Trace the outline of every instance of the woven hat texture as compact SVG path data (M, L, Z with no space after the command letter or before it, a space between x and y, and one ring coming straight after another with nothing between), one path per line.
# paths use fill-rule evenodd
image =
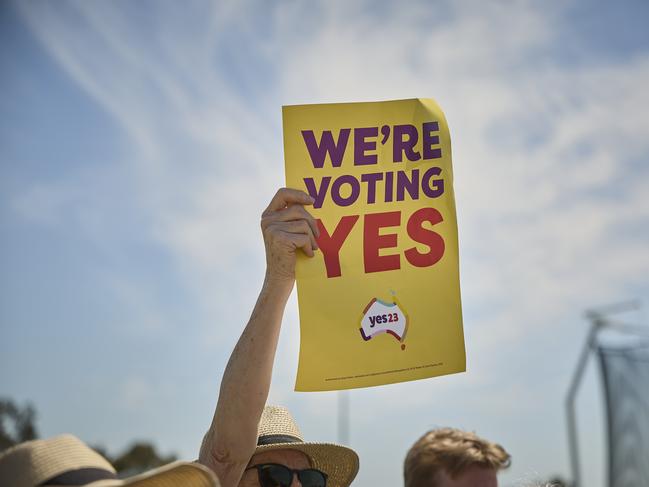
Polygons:
M28 441L15 446L0 454L0 485L18 487L33 487L66 472L86 468L96 468L115 473L114 469L109 462L74 436L65 434L49 439Z
M357 474L359 467L359 460L357 454L350 448L332 443L304 442L303 437L297 425L287 409L280 406L266 406L263 411L258 429L258 445L255 454L272 450L283 450L287 449L300 451L306 454L310 461L312 466L328 474L328 487L345 487L349 486Z
M115 475L115 470L109 462L74 436L66 434L47 439L24 442L0 453L0 487L36 487L64 474L85 469L95 469L104 472L108 475ZM128 479L117 479L99 480L85 485L95 487L123 486L142 487L170 487L174 486L197 487L216 487L220 485L212 472L202 465L180 462L176 462Z
M125 480L103 480L90 483L84 487L111 487L115 486L142 487L219 487L220 485L213 472L206 467L197 463L179 462L174 462L159 468Z

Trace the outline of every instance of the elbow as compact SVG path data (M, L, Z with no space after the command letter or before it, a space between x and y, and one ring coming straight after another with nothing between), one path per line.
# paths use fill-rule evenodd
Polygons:
M201 447L198 462L213 470L220 477L227 471L229 475L234 471L239 470L243 471L253 454L255 449L255 445L248 445L244 442L238 441L230 441L214 435L212 431L208 431L203 440Z

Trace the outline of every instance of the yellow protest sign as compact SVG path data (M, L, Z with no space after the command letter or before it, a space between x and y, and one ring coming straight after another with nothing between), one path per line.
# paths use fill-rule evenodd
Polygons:
M301 336L299 363L296 385L298 392L357 388L425 378L465 371L465 355L459 283L457 231L449 132L443 112L432 99L410 99L384 102L283 106L283 128L287 186L307 191L315 200L313 207L308 209L318 221L320 249L314 258L299 255L296 270Z

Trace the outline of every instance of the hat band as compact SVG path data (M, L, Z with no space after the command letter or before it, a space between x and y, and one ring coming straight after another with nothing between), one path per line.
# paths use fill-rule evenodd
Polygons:
M80 486L94 481L117 478L116 474L110 471L98 468L85 468L81 469L65 472L40 484L42 486L52 485L63 486Z
M303 443L302 439L294 436L288 435L274 434L276 435L265 435L258 438L257 446L269 445L273 444L284 443Z

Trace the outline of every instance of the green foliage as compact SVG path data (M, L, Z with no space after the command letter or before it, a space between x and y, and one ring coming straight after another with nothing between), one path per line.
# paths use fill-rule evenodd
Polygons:
M7 398L0 398L0 451L25 441L36 439L38 435L35 424L36 414L34 407L28 403L21 407L12 400ZM113 458L102 446L93 446L94 449L112 463L119 474L130 476L177 460L175 455L164 456L159 454L151 443L139 441L134 443L122 453Z
M0 401L0 452L16 444L26 441L32 440L38 437L37 431L35 425L36 413L32 405L28 403L21 407L14 403L11 399L1 398Z
M112 463L118 473L124 473L128 475L136 474L175 461L176 455L162 456L158 453L153 445L147 442L136 442L123 453L112 460Z

